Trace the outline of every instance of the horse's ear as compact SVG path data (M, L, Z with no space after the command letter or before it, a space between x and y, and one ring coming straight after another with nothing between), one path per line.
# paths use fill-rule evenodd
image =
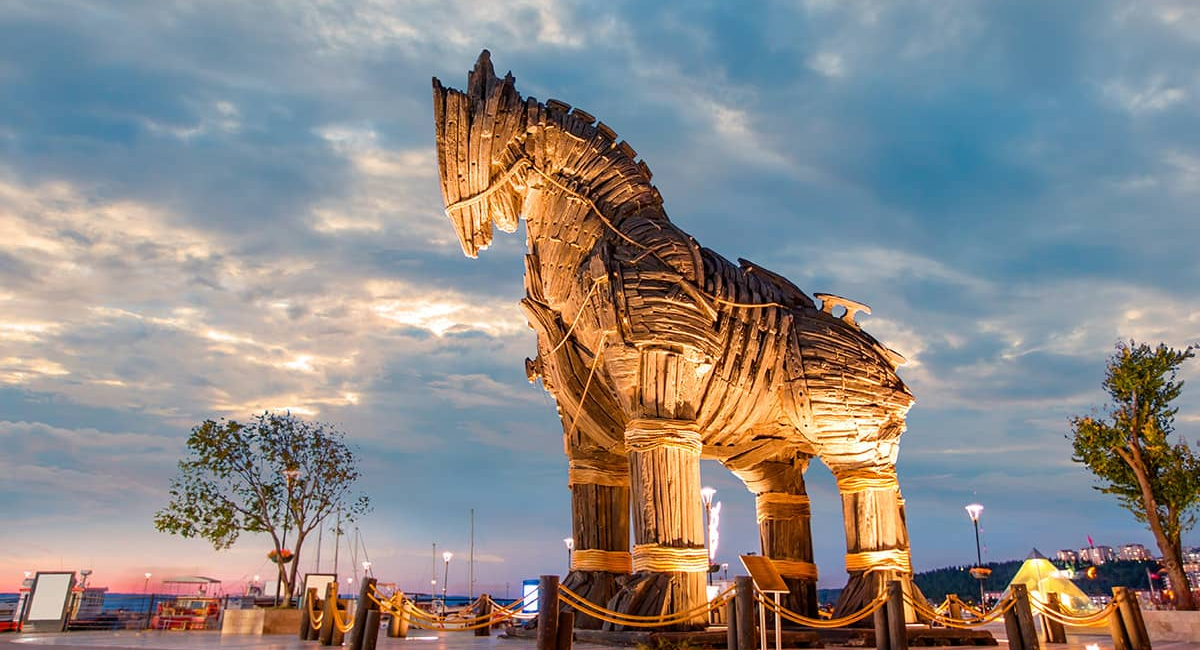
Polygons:
M474 67L470 73L468 79L468 94L474 97L483 95L486 89L490 89L498 79L496 78L489 51L485 48L479 56Z

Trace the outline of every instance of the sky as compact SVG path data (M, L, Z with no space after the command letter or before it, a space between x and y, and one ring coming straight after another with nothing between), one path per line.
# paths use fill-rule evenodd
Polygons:
M475 593L517 593L520 580L565 570L570 517L560 425L548 393L526 381L523 363L536 343L521 311L523 235L500 236L478 260L465 259L442 209L436 169L430 76L460 88L481 49L490 49L499 74L512 69L521 93L578 105L613 127L652 168L673 222L727 259L747 258L788 277L808 293L829 292L871 305L862 327L909 358L900 373L915 395L898 464L917 571L974 561L974 536L963 505L981 502L985 561L1087 545L1154 542L1070 457L1069 418L1102 408L1104 363L1120 339L1182 346L1200 341L1200 71L1200 8L1190 2L895 2L888 0L684 3L428 0L7 0L0 9L0 515L0 590L15 590L25 571L93 569L91 584L135 592L178 574L214 575L231 589L268 570L266 538L247 535L227 551L153 530L190 428L207 418L245 419L271 408L337 425L357 451L372 512L355 524L376 575L409 591L426 589L443 550L453 551L447 589L465 594L472 508L475 534ZM841 507L830 473L815 461L807 477L821 587L844 585ZM719 561L737 566L737 554L758 550L752 498L739 482L713 462L702 473L723 504ZM1176 430L1193 441L1200 430L1200 360L1186 364ZM332 569L333 544L325 536L321 570Z

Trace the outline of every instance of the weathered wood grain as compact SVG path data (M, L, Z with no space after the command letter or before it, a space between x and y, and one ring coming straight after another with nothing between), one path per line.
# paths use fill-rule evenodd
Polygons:
M704 540L698 465L701 455L722 460L755 494L804 495L803 473L810 458L818 458L840 476L862 471L893 472L905 416L914 399L896 372L897 355L861 329L854 314L870 312L863 304L830 294L809 295L782 276L742 258L735 264L703 246L669 220L650 170L631 145L589 113L557 100L522 98L511 75L497 79L486 51L469 74L465 93L434 83L434 112L439 178L448 213L465 253L471 257L491 243L493 225L510 232L524 216L528 246L524 308L538 341L536 357L525 362L530 381L540 380L558 403L567 457L584 465L612 457L628 458L629 486L581 482L571 483L576 548L626 552L631 531L636 543L696 549ZM576 570L564 582L590 600L630 614L660 614L689 609L704 599L704 575L694 571L645 572L631 577ZM909 543L899 489L855 490L842 492L847 552L861 558L868 552L906 553ZM807 515L764 517L759 530L763 554L792 562L811 562L812 534ZM626 443L627 429L639 417L689 423L700 435L698 447L633 448ZM884 578L907 578L902 570L855 570L838 609L869 603ZM809 612L815 602L812 580L796 580L792 607ZM599 626L595 619L579 615L579 626ZM576 473L600 481L609 475Z

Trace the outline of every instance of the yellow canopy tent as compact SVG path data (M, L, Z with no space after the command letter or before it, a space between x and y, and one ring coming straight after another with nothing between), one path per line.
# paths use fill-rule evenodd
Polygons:
M1025 584L1031 597L1044 603L1048 601L1050 593L1056 593L1063 609L1072 613L1080 613L1095 609L1088 596L1035 548L1021 566L1002 595L1001 600L1008 597L1012 584Z

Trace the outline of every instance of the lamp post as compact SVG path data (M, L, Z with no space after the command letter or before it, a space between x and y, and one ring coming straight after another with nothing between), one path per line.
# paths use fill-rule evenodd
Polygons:
M143 592L144 596L148 591L148 583L153 573L148 572L147 571L144 575L145 580L144 585Z
M700 492L705 512L705 548L707 557L710 541L711 509L716 489L705 485ZM707 571L707 575L708 585L712 585L712 573ZM711 558L709 555L708 561L711 566Z
M984 508L982 504L975 503L964 506L973 523L975 538L975 542L977 553L977 562L976 569L971 572L979 581L980 591L980 607L986 610L985 589L985 583L987 575L982 564L979 535L979 518Z
M442 611L444 612L446 608L446 600L448 576L448 566L453 556L453 552L445 551L442 556L444 561L444 574L442 586Z
M572 558L574 546L574 541L573 537L568 537L563 539L563 542L567 550L568 557L567 570L568 575L572 569Z

